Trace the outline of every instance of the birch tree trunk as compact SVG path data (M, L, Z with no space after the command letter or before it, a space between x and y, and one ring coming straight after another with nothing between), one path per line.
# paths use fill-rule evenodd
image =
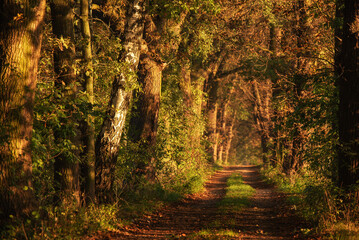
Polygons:
M143 38L144 21L144 0L135 0L130 3L127 15L125 29L123 37L123 52L119 58L127 64L128 69L121 72L113 81L111 94L106 116L96 142L96 183L98 200L101 202L114 202L114 193L113 184L115 181L115 169L120 146L120 142L132 94L131 85L131 81L134 81L139 62L140 54L141 42Z
M40 55L41 44L42 28L46 4L45 0L33 1L21 1L9 0L0 2L0 47L0 157L0 220L9 218L10 214L17 216L29 215L36 205L32 189L32 160L30 144L33 127L33 108L37 77L38 63Z

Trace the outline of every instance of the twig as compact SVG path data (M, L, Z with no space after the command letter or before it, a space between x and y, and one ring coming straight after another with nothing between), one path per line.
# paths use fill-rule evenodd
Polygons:
M22 224L22 229L24 233L25 239L28 240L28 239L24 225L23 221L21 222Z

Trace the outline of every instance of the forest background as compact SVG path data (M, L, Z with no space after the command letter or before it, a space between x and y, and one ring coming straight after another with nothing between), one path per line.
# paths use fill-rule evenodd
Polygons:
M207 177L216 166L231 164L262 164L264 174L291 194L302 215L315 226L316 231L355 231L358 216L359 104L358 74L359 4L352 0L297 0L293 1L201 0L135 0L79 1L65 0L7 0L0 3L0 213L2 237L51 238L66 236L80 237L102 229L115 229L129 210L140 213L150 206L201 190Z

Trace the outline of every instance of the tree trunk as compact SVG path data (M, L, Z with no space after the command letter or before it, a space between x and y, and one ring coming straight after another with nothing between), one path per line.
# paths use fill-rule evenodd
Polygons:
M0 3L0 53L0 167L0 220L4 219L8 219L10 215L21 216L30 215L35 206L36 206L32 188L32 161L30 144L32 133L34 96L36 87L38 63L40 55L42 30L42 26L45 12L46 4L45 0L35 1L8 1Z
M263 163L266 164L268 163L268 158L269 148L268 146L271 140L270 137L270 130L271 118L269 110L269 106L271 87L271 83L268 81L266 85L270 85L266 87L263 83L261 89L259 89L258 83L255 79L252 83L253 89L253 96L255 97L254 101L254 120L257 125L258 132L260 136L261 140L262 154ZM264 100L262 95L266 94L264 95Z
M162 79L162 72L166 65L160 57L169 53L164 52L169 50L177 52L180 36L180 31L187 13L186 12L181 14L179 21L173 21L169 19L157 19L155 23L152 16L148 15L146 17L144 35L144 42L142 46L140 60L138 76L141 90L135 92L136 101L132 109L128 135L131 140L135 142L141 142L140 150L150 157L143 162L138 162L136 167L137 177L145 174L148 181L153 181L155 176L154 167L155 163L155 152L160 104ZM162 36L165 34L170 34L174 36L170 40Z
M207 147L207 152L210 158L209 161L213 163L216 163L218 159L218 150L217 125L218 103L217 103L219 84L219 79L217 78L217 74L222 66L226 54L225 51L221 51L215 61L211 63L210 70L206 82L205 90L208 95L208 100L206 106L206 114L208 122L207 121L206 132L210 146Z
M163 64L160 57L157 53L160 49L160 37L157 29L150 16L147 15L145 24L144 39L146 40L146 44L142 46L138 75L139 82L141 86L141 90L135 91L135 95L136 101L131 112L131 117L128 135L130 140L141 143L138 150L144 153L143 155L149 157L149 159L144 158L135 163L136 167L137 178L145 174L148 181L154 181L155 177L154 166L151 166L156 163L154 158L157 134L158 121L158 117L160 106L160 101Z
M278 83L278 77L272 77L268 80L268 84L270 87L270 91L267 91L266 102L267 117L266 117L269 121L269 138L270 142L267 144L268 148L268 159L272 167L276 167L280 161L281 162L278 152L280 148L279 146L281 145L279 136L280 136L279 128L275 128L275 124L277 124L279 112L273 107L273 103L278 97L283 90L281 88ZM279 55L283 54L281 51L281 31L282 31L278 25L269 20L269 36L270 64L268 69L277 69L277 59ZM276 3L274 3L272 11L273 16L275 16L275 12L273 11L276 7Z
M235 111L228 127L227 140L226 139L225 150L224 163L225 165L228 164L230 152L231 147L233 138L234 137L233 128L234 128L236 112Z
M84 147L84 162L82 165L85 180L84 185L84 190L86 203L95 202L95 137L94 118L90 113L85 122L84 130L82 134L85 140ZM81 29L84 42L82 52L83 50L84 70L84 78L85 92L87 96L87 101L92 109L94 102L94 82L93 73L92 50L91 37L90 22L89 18L90 16L89 12L91 3L91 0L81 0L81 9L80 7L81 15Z
M302 100L303 102L303 89L306 83L306 76L310 73L308 68L309 64L308 58L311 53L307 49L310 44L309 32L309 28L307 25L307 17L305 0L298 0L296 4L297 23L296 26L297 48L296 61L295 67L297 71L294 81L294 104L298 106ZM290 174L299 170L303 163L303 153L305 144L304 135L304 131L301 127L301 123L305 117L303 113L297 113L297 118L294 124L292 145L290 157L290 165L287 174Z
M75 53L74 20L74 11L73 7L74 3L72 0L52 0L50 4L51 10L53 32L59 42L58 46L54 51L54 69L57 76L55 83L55 88L62 96L58 99L59 105L63 106L64 112L64 117L60 118L60 127L55 130L56 143L60 144L69 140L74 147L65 150L55 158L54 169L55 188L57 192L55 200L56 203L73 204L79 206L80 202L80 184L79 179L80 175L79 160L81 141L80 133L78 127L79 121L76 116L78 114L76 108L72 108L78 92L76 82L75 63L76 51Z
M96 180L97 194L100 202L114 202L114 192L113 185L115 181L115 169L119 151L121 137L125 123L127 113L132 96L131 81L134 81L135 75L139 64L141 43L143 39L143 33L144 23L143 21L145 0L135 0L130 3L127 15L126 24L123 39L123 52L119 58L128 65L128 70L123 70L121 74L116 77L112 85L112 90L106 116L96 142Z
M181 70L181 76L180 87L182 91L184 104L186 108L187 114L191 111L192 104L193 100L192 94L191 83L191 68L190 64L188 60L186 60L182 63Z
M226 132L227 128L227 120L228 122L227 116L229 100L227 99L221 100L224 102L223 105L220 110L220 114L221 118L220 120L219 137L219 142L218 157L218 161L221 165L223 162L223 155L225 150L225 146L227 142L228 139L226 138L228 137Z
M342 49L342 61L343 73L340 77L339 82L339 128L339 141L340 145L339 158L339 184L344 188L356 183L359 179L359 103L359 57L358 59L359 53L359 2L355 0L345 0Z
M208 111L208 120L207 131L209 143L212 146L209 146L209 148L210 160L211 163L216 163L217 161L217 146L216 142L217 122L217 114L218 108L216 103L210 103L209 106L210 104Z

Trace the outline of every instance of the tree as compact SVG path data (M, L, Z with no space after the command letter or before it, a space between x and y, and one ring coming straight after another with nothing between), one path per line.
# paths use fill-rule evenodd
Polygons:
M310 41L310 34L308 25L307 21L306 4L305 0L298 0L295 4L296 24L295 28L296 38L296 44L297 48L295 68L297 72L294 78L294 87L293 91L295 104L299 105L303 100L303 93L307 75L309 75L308 66L309 51L307 50L308 46L311 46ZM302 111L296 115L298 115L298 120L294 124L292 145L291 154L289 161L287 165L285 165L285 170L288 174L292 171L296 171L302 166L303 162L303 152L305 143L303 130L302 130L300 125L304 118Z
M94 100L94 72L92 58L92 53L91 34L89 14L91 0L81 0L80 4L81 22L81 28L83 39L83 44L82 48L84 64L84 87L87 99L87 102L90 106L90 110L94 109L93 108ZM94 117L90 114L86 118L84 129L82 134L85 140L84 147L85 147L84 160L85 163L82 167L84 174L85 181L84 186L85 184L84 190L87 200L94 203L95 197L95 138Z
M359 8L359 2L352 0L344 0L344 14L341 57L343 58L341 62L343 71L339 78L338 84L339 90L339 117L338 121L339 133L339 142L340 146L339 155L339 185L345 188L356 183L359 179L359 130L358 126L359 122L359 86L358 82L359 74ZM359 194L357 190L356 194Z
M59 155L55 158L54 171L55 188L57 189L57 193L55 201L62 201L67 204L74 201L76 205L80 205L80 184L79 180L80 174L79 158L80 154L81 138L79 128L78 110L74 102L78 93L77 78L75 70L75 58L76 56L74 26L74 2L71 0L52 0L50 4L51 9L52 25L53 32L58 41L58 45L54 51L54 70L56 74L55 87L59 94L59 108L63 110L60 119L59 127L55 131L55 136L57 144L64 144Z
M12 1L10 0L1 2L0 19L0 129L0 202L0 219L8 218L10 214L19 216L24 214L29 215L35 206L35 200L32 187L32 162L30 142L32 134L33 114L34 97L37 79L37 70L40 54L41 44L42 28L46 5L45 0L35 1Z
M106 115L95 145L96 151L96 182L97 194L100 202L110 202L114 200L113 184L115 180L115 169L119 151L122 132L125 125L126 117L132 95L133 84L136 82L135 77L139 62L141 46L143 38L144 19L144 0L134 0L129 4L128 9L125 28L123 35L123 51L119 59L125 63L124 69L113 81L110 101L108 105Z
M147 180L153 181L154 175L153 168L155 164L155 150L157 137L158 121L160 107L162 79L163 71L167 65L163 59L176 52L177 52L179 43L181 29L188 11L180 12L178 19L169 17L164 14L156 13L158 14L150 16L151 9L146 13L145 22L144 39L140 59L138 75L138 81L141 87L134 92L135 98L135 102L131 111L131 117L128 134L130 140L140 144L140 150L150 159L144 158L144 162L140 162L136 163L136 168L137 175L147 174Z
M218 95L219 83L220 79L216 77L217 73L220 69L224 62L225 56L226 54L223 50L213 64L212 72L208 73L208 77L206 80L206 91L208 95L206 114L208 119L207 130L206 134L207 134L210 146L207 150L211 159L210 162L216 163L218 159L218 133L217 124L218 118L217 120L218 110L218 100L217 102Z
M263 82L259 88L259 84L257 80L253 80L252 82L254 101L254 106L253 110L254 120L257 125L257 129L261 138L262 154L263 163L268 164L269 150L270 152L269 146L272 140L271 137L271 122L270 105L272 94L272 83L269 81Z

